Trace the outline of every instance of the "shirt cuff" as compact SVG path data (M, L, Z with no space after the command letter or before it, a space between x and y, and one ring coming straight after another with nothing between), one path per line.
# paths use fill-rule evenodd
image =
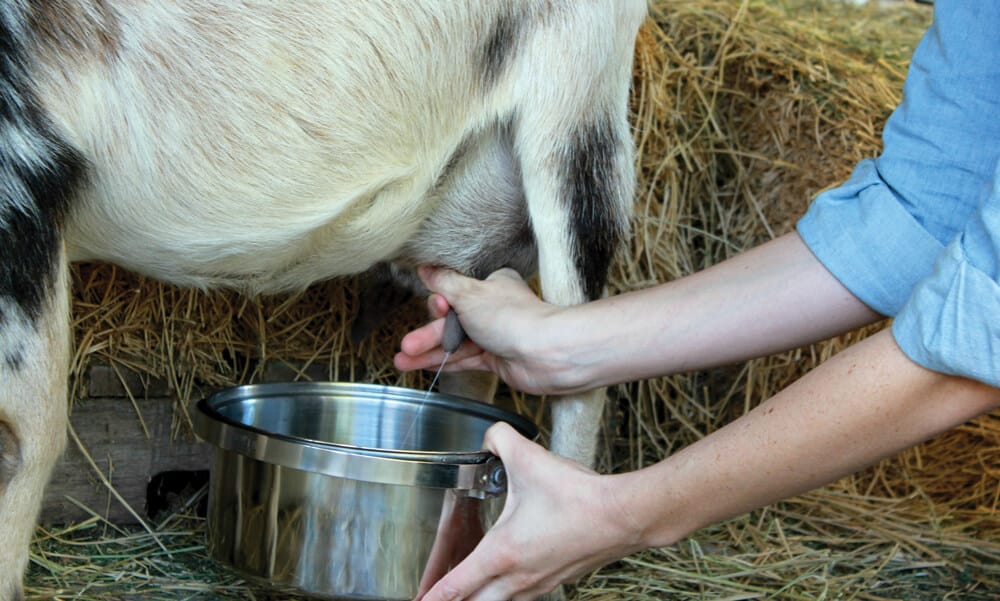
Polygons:
M797 223L797 231L816 257L849 291L874 310L884 315L892 316L899 312L917 284L931 274L935 258L941 254L943 247L901 204L879 173L874 159L860 161L848 182L817 196L806 213Z
M950 244L938 259L932 276L918 285L913 295L893 322L892 331L897 343L906 355L921 366L938 372L971 378L1000 388L1000 285L988 275L970 264L962 250L960 239Z

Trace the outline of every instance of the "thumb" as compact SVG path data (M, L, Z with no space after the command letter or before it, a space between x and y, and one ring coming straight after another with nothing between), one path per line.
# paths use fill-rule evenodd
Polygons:
M491 273L486 279L486 281L508 280L525 285L527 284L519 272L509 267L505 267Z
M512 426L505 422L498 422L489 428L484 437L484 448L500 458L507 465L519 462L524 455L534 451L536 446L538 450L543 450L541 446L529 440L522 435Z
M477 281L448 268L423 265L417 269L418 276L429 291L443 295L450 303L472 284Z

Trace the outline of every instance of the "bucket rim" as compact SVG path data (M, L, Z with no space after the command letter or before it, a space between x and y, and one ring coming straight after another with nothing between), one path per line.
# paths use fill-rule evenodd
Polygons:
M228 404L278 396L327 396L384 402L388 401L426 405L487 420L506 422L532 441L538 439L538 428L530 420L495 406L454 395L386 385L345 382L277 382L230 387L211 394L198 402L194 420L195 434L220 449L261 461L301 470L373 482L471 490L489 490L490 472L499 461L488 451L432 451L376 448L325 441L270 430L230 418L219 411Z

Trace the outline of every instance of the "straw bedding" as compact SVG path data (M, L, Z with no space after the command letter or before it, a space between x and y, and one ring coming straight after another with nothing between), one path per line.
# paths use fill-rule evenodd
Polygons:
M881 126L898 99L909 53L930 20L930 8L910 3L858 8L827 1L655 0L637 46L633 105L640 174L631 245L614 267L612 289L618 292L680 277L790 230L815 193L846 178L856 160L878 153ZM582 601L622 599L730 600L757 599L971 600L1000 598L1000 415L986 416L858 474L814 492L697 532L676 546L644 552L611 565L580 581L571 596ZM177 394L177 435L188 435L187 401L206 389L258 380L269 361L283 361L329 378L422 387L429 384L424 374L398 374L390 365L401 332L424 318L419 302L393 317L374 339L354 348L345 336L357 303L354 280L322 284L296 296L248 299L225 293L207 294L165 286L104 265L80 265L76 271L74 312L76 333L75 375L96 358L167 380ZM183 508L146 532L121 529L96 518L60 531L38 530L27 592L32 599L264 599L268 595L205 561L201 521ZM623 385L612 390L603 469L624 470L646 466L723 425L841 349L881 326L820 344L730 368ZM544 423L544 401L508 392L517 409ZM80 394L84 379L75 378L72 396Z

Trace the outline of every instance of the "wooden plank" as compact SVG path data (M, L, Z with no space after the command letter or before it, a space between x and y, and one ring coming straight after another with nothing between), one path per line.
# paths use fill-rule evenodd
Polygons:
M129 398L129 391L136 398L153 398L166 397L170 395L170 390L166 381L161 379L149 377L126 368L116 368L102 362L94 362L87 368L85 381L86 397L91 398Z
M213 449L188 434L172 440L173 399L161 397L135 400L149 434L148 439L135 409L129 400L121 398L90 398L77 401L70 417L73 429L94 462L118 493L145 519L146 490L150 479L157 474L167 471L187 471L208 470ZM58 524L79 521L91 516L66 497L70 497L116 524L136 523L135 519L122 504L113 497L71 436L66 452L54 471L43 502L41 522L45 524Z

